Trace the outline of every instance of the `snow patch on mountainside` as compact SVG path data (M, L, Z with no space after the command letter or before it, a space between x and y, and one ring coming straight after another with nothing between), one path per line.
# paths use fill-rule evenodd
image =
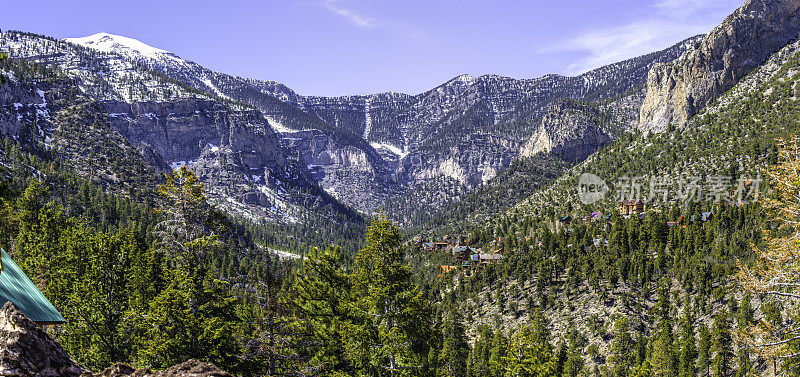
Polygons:
M170 59L177 61L183 61L172 53L148 45L135 39L107 33L98 33L90 36L78 38L66 38L65 41L108 53L116 53L130 57L135 58L143 57L157 60Z
M229 99L231 99L221 91L219 89L216 85L214 85L212 81L208 78L204 78L200 81L210 89L217 95L222 98Z
M362 136L364 140L368 140L372 127L372 120L370 114L370 99L369 97L365 99L365 128Z
M376 150L384 149L402 158L408 155L408 152L402 149L390 144L373 142L369 144Z
M296 130L294 130L288 127L281 122L276 119L272 117L264 115L265 118L276 133L285 133L296 132Z

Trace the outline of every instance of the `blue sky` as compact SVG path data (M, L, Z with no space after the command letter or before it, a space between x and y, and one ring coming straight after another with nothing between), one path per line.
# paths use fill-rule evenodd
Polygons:
M665 48L683 39L709 30L742 4L744 0L482 0L411 0L395 1L373 0L227 0L223 1L143 0L134 1L76 0L72 1L16 1L5 5L0 27L28 31L61 38L85 36L101 32L123 35L172 52L215 70L241 76L280 81L302 94L327 96L395 91L414 94L430 89L462 73L474 75L497 74L518 78L534 78L550 73L573 75L606 64Z

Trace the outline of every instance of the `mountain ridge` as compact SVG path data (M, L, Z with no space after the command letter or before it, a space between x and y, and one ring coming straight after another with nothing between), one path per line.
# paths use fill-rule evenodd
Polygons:
M85 91L99 99L129 102L154 101L171 101L197 96L226 103L236 110L257 109L278 139L284 154L296 159L313 182L301 185L307 189L317 185L336 200L367 214L377 212L386 201L420 187L435 190L443 184L463 186L464 193L481 186L524 154L524 144L537 130L550 105L562 98L583 99L605 103L599 110L611 112L619 129L632 129L631 107L636 107L639 87L644 86L644 74L655 62L668 61L681 54L697 37L683 41L668 49L600 68L575 77L553 75L521 80L490 74L480 76L460 75L426 92L416 95L393 93L335 97L302 96L279 82L243 78L213 71L171 53L128 38L102 33L61 42L22 34L5 33L0 48L32 61L58 66L79 79ZM562 136L551 135L564 144L554 148L580 148L579 152L564 152L564 156L580 159L606 144L606 139L616 137L617 132L598 128L596 142L576 143L570 137L584 134L563 129ZM144 69L143 85L128 86L126 72ZM82 64L99 64L112 75L104 76L77 69ZM170 165L199 161L200 153L196 155L163 159ZM42 59L42 52L58 52L54 58ZM403 222L404 211L399 211L395 220ZM564 123L581 127L580 121ZM243 172L245 181L252 174ZM250 203L264 203L249 198Z

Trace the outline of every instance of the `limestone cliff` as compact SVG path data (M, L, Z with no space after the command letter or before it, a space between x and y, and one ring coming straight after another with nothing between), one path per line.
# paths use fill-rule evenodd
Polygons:
M296 218L300 212L294 205L313 206L336 204L319 186L304 164L284 147L268 121L257 110L234 110L216 101L193 98L160 102L133 102L103 101L113 130L124 136L127 141L142 148L150 149L170 166L166 170L187 166L204 182L218 205L232 212L257 218L265 215L269 218Z
M702 108L729 89L752 70L760 65L772 54L797 37L800 26L800 0L747 0L745 4L728 17L697 43L672 62L655 65L648 74L646 97L640 111L639 129L648 132L662 132L671 124L682 125Z
M521 151L521 155L528 157L543 152L551 153L567 161L576 162L583 160L598 149L612 141L609 135L601 126L603 115L596 107L589 105L566 100L562 100L550 106L533 136L526 142Z

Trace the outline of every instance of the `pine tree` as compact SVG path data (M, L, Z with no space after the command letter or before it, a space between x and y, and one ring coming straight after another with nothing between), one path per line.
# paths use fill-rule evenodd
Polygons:
M500 329L496 329L492 338L488 362L489 376L494 377L504 376L505 372L505 360L508 350L508 340L503 335Z
M583 357L585 344L587 343L587 339L575 328L574 324L570 324L568 352L563 368L562 376L569 377L577 377L583 372L584 364Z
M754 310L751 303L751 295L748 291L743 297L736 316L737 320L737 329L740 334L746 333L754 321ZM753 366L753 363L750 358L749 344L744 344L739 348L737 376L745 377Z
M697 363L700 374L700 376L707 377L711 375L711 371L712 361L711 357L712 353L712 341L710 333L706 325L700 322L699 329L699 335L698 356Z
M695 376L695 363L697 356L697 350L695 346L694 318L687 304L681 323L681 343L679 360L679 368L678 377L691 377Z
M488 376L490 375L489 368L489 357L491 350L494 333L490 327L486 325L480 325L478 328L478 336L473 346L470 350L467 366L467 374L469 377Z
M81 355L85 363L99 368L121 360L129 360L133 350L133 339L131 319L138 317L128 312L130 302L127 291L132 276L130 269L133 258L144 253L130 231L121 231L112 238L104 234L88 235L83 227L76 232L71 232L69 245L63 254L59 255L59 265L73 264L76 268L59 268L59 275L52 283L70 292L69 305L70 316L74 319L65 326L64 343L68 350ZM67 288L66 284L72 284L72 289ZM79 281L73 281L77 275ZM92 341L93 337L100 341Z
M674 363L675 355L673 348L672 337L666 329L660 329L653 347L652 361L650 363L653 367L653 375L660 377L665 377L674 376L675 367Z
M428 304L419 290L411 281L411 273L405 264L399 231L396 225L384 217L373 219L368 229L364 247L356 257L356 270L352 278L354 286L352 296L355 300L350 311L355 320L347 326L347 352L359 375L416 375L424 371L430 346L432 322L432 314Z
M654 375L661 377L675 376L677 371L676 358L677 356L674 349L674 337L669 312L670 308L669 291L669 283L666 278L660 281L659 300L656 306L655 310L658 320L656 331L656 337L653 349L652 359L650 363L652 365Z
M352 368L345 356L345 350L341 341L347 336L343 331L344 323L347 319L347 305L350 299L350 282L341 264L342 260L340 248L331 246L323 251L315 248L307 255L299 274L293 285L295 310L296 316L304 338L297 345L297 353L306 354L307 367L325 373L336 371L343 373L351 372Z
M732 342L727 311L723 310L715 315L713 330L713 350L714 354L713 365L714 377L727 377L732 375L732 368L731 364L734 357L732 347Z
M158 246L176 267L167 272L169 284L150 304L149 312L142 324L145 334L140 340L138 358L144 363L156 366L172 365L190 358L208 360L227 368L234 368L238 362L239 345L234 337L235 331L237 299L232 296L227 283L213 277L210 272L210 257L219 250L220 244L218 237L225 225L220 220L219 216L207 202L202 191L202 185L189 170L181 168L158 188L166 202L160 209L164 219L157 226Z
M468 344L464 326L459 321L457 312L451 307L442 327L443 333L443 341L442 348L438 357L438 364L441 375L451 377L466 377L467 361L470 349Z
M532 323L528 325L524 325L510 338L508 351L504 359L506 376L527 376L548 377L556 374L556 361L549 338L548 324L542 313L537 310Z
M633 367L635 355L634 351L635 345L628 328L629 324L628 319L624 317L619 317L614 326L614 337L612 341L611 354L609 359L611 375L620 377L628 375L631 368Z
M246 277L235 286L235 290L239 292L246 304L239 311L240 322L238 339L243 345L244 358L243 369L257 373L264 373L268 375L289 375L301 372L307 368L302 364L304 355L297 349L301 346L304 348L308 346L307 334L300 323L295 322L293 310L295 306L289 291L286 287L290 266L279 264L274 256L267 255L258 267L249 271ZM312 366L307 370L315 370L318 366Z

